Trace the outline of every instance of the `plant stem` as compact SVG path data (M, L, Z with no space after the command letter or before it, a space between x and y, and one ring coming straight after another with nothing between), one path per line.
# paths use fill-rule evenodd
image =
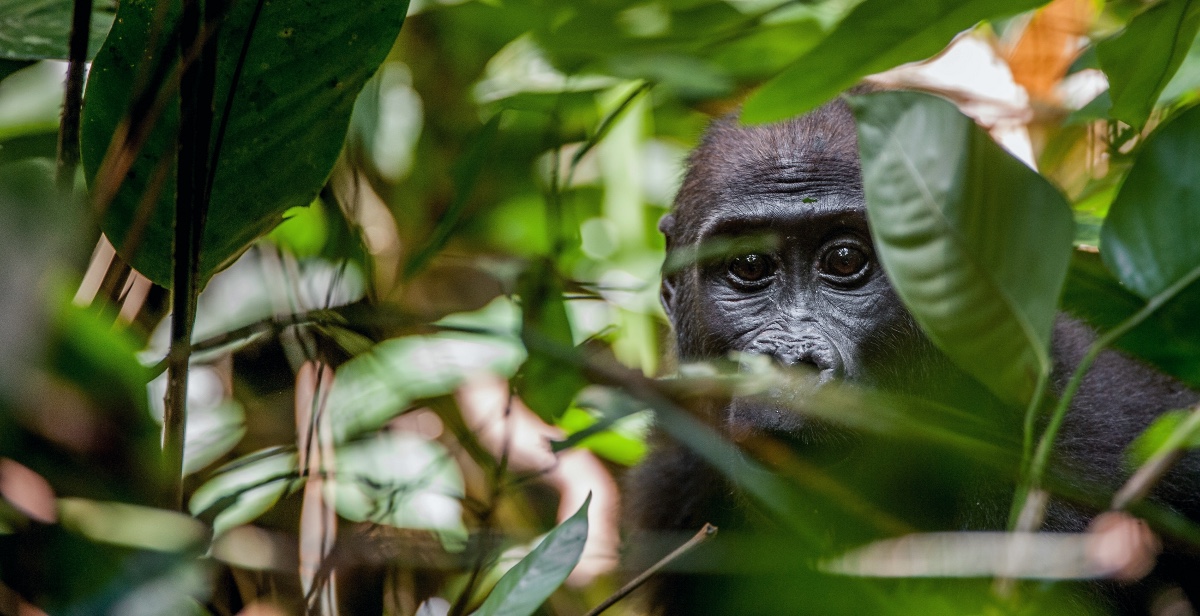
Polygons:
M74 0L71 31L69 37L68 63L62 116L58 137L57 149L56 182L62 195L71 195L75 174L79 159L79 142L81 106L90 30L93 0Z
M1158 294L1148 300L1146 305L1112 329L1097 338L1087 351L1069 380L1038 444L1028 474L1019 488L1013 510L1022 510L1029 491L1041 488L1043 476L1049 461L1051 449L1073 398L1078 390L1086 373L1100 353L1118 339L1143 322L1156 311L1190 285L1200 279L1200 267L1196 267ZM1037 519L1041 516L1029 516L1028 519Z
M182 482L186 419L186 403L191 342L198 293L201 244L210 195L207 186L216 74L216 39L201 31L201 8L199 0L184 0L180 26L180 54L184 57L203 39L203 48L194 62L185 63L180 85L181 96L173 256L171 344L168 356L168 382L164 404L163 458L169 484L169 506L182 511ZM219 20L211 18L223 12L224 3L219 0L208 0L205 4L206 30L216 27Z

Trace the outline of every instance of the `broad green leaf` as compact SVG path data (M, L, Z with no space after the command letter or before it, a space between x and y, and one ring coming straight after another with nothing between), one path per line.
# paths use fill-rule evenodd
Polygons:
M877 251L897 293L935 343L960 366L1007 402L1025 404L1032 394L1039 374L1050 369L1049 342L1058 297L1066 274L1072 248L1073 218L1062 195L1046 180L1000 148L977 126L948 102L930 95L896 92L852 98L851 103L858 121L859 146L871 229Z
M531 616L562 583L578 563L588 536L588 524L587 513L591 498L590 494L578 511L547 534L541 543L503 576L481 606L472 616Z
M1101 232L1101 251L1106 265L1129 289L1146 299L1175 295L1185 285L1200 277L1200 190L1200 178L1195 171L1200 165L1200 107L1193 107L1159 127L1141 148L1111 207Z
M73 0L0 0L0 58L16 60L63 59L68 58L68 41L72 20ZM93 57L105 38L113 22L117 2L113 0L99 0L94 2L89 37L89 58Z
M812 110L852 85L864 76L928 57L943 49L956 35L983 20L1015 14L1044 4L1046 0L932 0L917 2L898 2L894 0L867 0L854 8L829 35L749 98L745 104L741 117L744 122L761 123L785 119Z
M1131 20L1124 30L1115 36L1097 44L1097 51L1101 66L1108 77L1112 102L1110 116L1139 129L1144 126L1155 103L1184 60L1200 28L1200 1L1186 0L1165 0L1151 6Z
M481 332L449 331L427 336L408 336L384 341L339 367L325 408L330 415L336 442L345 442L358 435L378 428L407 409L416 400L450 394L473 374L490 373L510 377L526 357L515 333L517 315L514 305L504 300L495 300L485 308L474 312L451 315L438 323L448 328L473 329Z
M520 284L523 315L522 339L529 355L518 374L516 386L521 398L528 407L549 423L555 422L566 410L577 393L586 383L579 366L568 359L575 352L571 327L562 295L562 287L552 266L545 261L529 268L522 277Z
M252 521L270 509L282 497L303 485L298 468L297 453L275 448L260 451L243 457L225 466L195 491L189 503L189 510L193 515L211 521L214 535L219 535L232 528Z
M1157 368L1180 379L1194 387L1200 387L1200 328L1196 328L1196 306L1200 306L1200 283L1193 283L1113 343L1115 347L1148 362ZM1105 267L1099 254L1077 250L1073 255L1071 266L1063 294L1062 309L1101 331L1110 330L1145 307L1146 301L1123 286Z
M342 145L356 95L388 53L404 18L407 1L371 0L353 5L276 0L264 3L254 31L248 31L257 2L235 2L219 33L213 144L215 148L243 44L250 37L215 171L211 204L204 233L200 270L204 281L242 252L254 240L278 224L288 208L308 205L324 184ZM161 47L145 52L148 40L164 45L169 36L152 37L156 17L165 17L167 26L177 22L177 13L154 16L157 0L123 0L112 34L96 57L88 84L82 131L82 153L87 175L93 185L111 139L128 116L135 85L149 68L138 59L164 57L174 50ZM148 217L138 206L154 183L160 162L173 156L178 122L177 104L169 102L100 223L126 261L159 284L170 285L175 173L170 173Z
M64 527L96 541L128 547L159 551L192 551L201 547L207 539L207 529L195 520L178 512L116 502L102 502L80 498L63 498L58 500L58 510L60 521Z
M337 479L332 488L337 511L344 518L359 522L367 521L399 528L434 530L448 549L457 550L465 546L467 531L462 521L463 476L453 457L441 443L410 433L394 432L380 434L370 439L341 445L337 449Z

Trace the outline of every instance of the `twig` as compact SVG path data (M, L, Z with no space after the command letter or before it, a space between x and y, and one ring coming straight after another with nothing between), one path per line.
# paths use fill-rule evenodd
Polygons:
M61 193L68 196L73 188L76 169L79 161L80 123L82 94L90 31L93 0L75 0L73 5L72 22L69 43L67 75L65 85L63 113L58 136L56 174L56 182Z
M1126 510L1131 504L1140 500L1150 491L1170 468L1181 459L1187 449L1186 444L1200 429L1200 404L1192 406L1192 410L1153 455L1143 464L1136 471L1113 497L1110 510Z
M717 534L718 528L707 522L694 536L626 584L594 608L585 614L585 616L597 616L638 588L664 567Z
M172 259L172 314L170 350L168 356L168 384L164 401L163 454L167 476L170 482L170 506L183 510L182 476L186 421L186 405L191 340L200 281L200 254L210 195L206 189L213 118L213 102L216 78L217 47L215 37L203 39L201 7L199 0L184 0L180 28L180 53L182 58L201 40L206 41L196 61L184 68L180 84L181 98L174 239ZM215 30L217 22L212 16L224 10L224 2L209 0L204 8L209 21L203 30Z

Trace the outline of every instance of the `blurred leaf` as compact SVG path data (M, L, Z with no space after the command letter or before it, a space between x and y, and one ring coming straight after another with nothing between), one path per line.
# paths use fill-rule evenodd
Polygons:
M73 0L0 0L0 58L20 60L68 59L68 41L72 20ZM95 0L89 34L88 59L92 58L104 40L113 22L116 6L115 0Z
M612 420L607 417L596 418L582 408L572 406L559 420L558 426L568 434L568 439L552 442L553 451L561 451L570 447L579 447L587 449L606 459L628 466L633 466L640 462L647 452L645 436L649 429L651 419L647 413L624 417Z
M314 256L320 254L328 239L329 231L326 213L322 201L317 199L308 205L293 207L284 212L281 223L266 236L269 241L298 257Z
M386 56L403 22L407 1L374 0L356 4L353 11L337 3L306 4L290 0L261 3L262 11L253 32L248 32L257 2L235 2L219 33L214 136L219 132L243 44L248 35L252 38L232 103L225 139L214 172L212 199L204 234L200 270L205 281L260 236L278 224L287 209L309 204L324 184L341 149L357 93ZM110 141L129 117L133 85L150 69L138 59L172 57L168 36L155 36L156 18L164 18L167 29L177 21L177 9L164 17L153 14L158 0L123 0L113 32L96 57L88 83L82 130L82 156L93 186ZM140 213L139 203L150 187L159 162L174 154L178 120L176 106L168 103L103 218L101 226L127 262L154 281L169 287L174 208L174 173L170 174L150 216ZM156 41L160 47L146 51L149 41Z
M270 509L281 498L302 485L303 481L299 475L297 454L278 448L264 450L242 457L219 470L193 493L188 507L192 514L206 520L212 520L213 534L219 535L234 527L249 523Z
M982 20L1016 14L1044 4L1046 0L930 0L919 2L896 2L892 0L866 0L855 7L831 33L807 53L752 95L745 103L741 118L748 123L763 123L785 119L814 109L854 84L864 76L928 57L943 49L956 35Z
M591 498L590 494L578 511L547 534L540 544L503 576L477 611L471 616L531 616L568 576L580 559L588 534L588 509Z
M1174 410L1159 415L1127 448L1127 461L1131 467L1136 468L1144 464L1173 438L1179 440L1179 448L1190 450L1200 448L1200 429L1195 425L1185 426L1185 422L1193 412L1188 410ZM1188 431L1176 435L1181 428Z
M575 350L571 326L563 299L561 283L552 265L547 262L539 262L525 271L520 282L523 322L521 337L527 350L528 357L518 373L516 383L517 392L526 405L548 423L553 423L564 413L579 390L587 384L577 362L570 361L569 357Z
M1200 2L1189 0L1164 0L1139 13L1118 35L1097 43L1097 51L1101 66L1108 77L1112 101L1111 116L1139 129L1144 126L1159 96L1175 74L1187 55L1200 29Z
M61 498L59 502L59 517L63 526L95 541L140 549L174 552L191 551L201 548L207 539L207 529L195 520L178 512L121 503L101 502L78 498Z
M15 72L30 66L34 62L27 60L18 60L0 59L0 82Z
M959 365L1008 403L1027 403L1040 373L1050 370L1049 345L1056 304L1070 261L1073 219L1064 199L1050 183L992 142L986 133L948 102L928 95L911 93L887 93L853 98L851 103L857 117L867 203L876 249L897 292L931 339Z
M499 127L501 115L493 115L473 139L468 149L454 169L455 194L454 199L433 230L427 243L418 250L405 264L404 273L406 278L410 278L422 269L432 256L438 252L449 239L462 218L466 205L485 162L493 153L493 147Z
M468 331L449 331L429 336L410 336L388 340L375 345L369 353L356 357L339 368L325 408L330 415L336 442L345 442L360 434L377 429L409 407L414 401L453 393L471 374L483 371L507 377L514 373L525 356L516 339L514 306L500 298L478 312L450 315L439 324L447 328Z
M1196 92L1200 87L1200 35L1192 43L1183 61L1174 75L1158 97L1157 105L1165 105L1173 103L1190 93Z
M368 440L348 443L337 448L337 481L334 486L337 513L347 519L359 522L367 521L395 527L436 531L448 550L459 551L466 545L467 531L462 521L461 499L464 495L463 476L450 452L440 443L410 433L392 432L378 435Z
M1187 284L1200 276L1200 211L1195 207L1200 195L1200 178L1195 171L1200 164L1200 107L1193 107L1160 126L1141 148L1133 165L1110 209L1101 232L1101 249L1105 264L1131 290L1146 299L1156 299L1177 293L1179 284Z
M0 84L0 139L6 142L18 137L57 133L62 104L64 72L62 63L40 62L15 72Z

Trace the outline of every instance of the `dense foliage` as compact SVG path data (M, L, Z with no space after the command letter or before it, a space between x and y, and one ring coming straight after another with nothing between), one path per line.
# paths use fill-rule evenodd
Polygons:
M701 452L802 541L819 545L803 504L810 493L839 503L873 537L902 528L871 496L840 490L797 461L739 450L686 410L688 398L794 379L744 357L740 366L673 366L657 292L664 247L655 224L670 205L687 153L709 121L744 105L743 121L767 122L807 112L868 77L887 91L852 96L874 243L899 294L936 345L1023 418L1023 442L993 442L970 431L969 409L928 410L870 392L835 392L805 404L810 412L903 442L929 443L1012 471L1014 529L1030 530L1047 489L1046 468L1072 389L1057 400L1047 392L1050 330L1058 310L1075 314L1101 333L1088 358L1112 346L1200 388L1200 42L1200 2L1068 0L830 0L540 0L387 2L0 0L0 516L0 614L191 613L582 614L638 572L614 572L618 479L645 454L650 423ZM932 577L885 584L867 573L841 586L776 589L851 608L881 602L898 613L1061 613L1079 562L1053 562L1037 574L960 560L979 545L965 538L959 549L930 548ZM1007 102L891 69L969 45L985 50L1020 93ZM1154 483L1175 452L1200 445L1200 409L1178 409L1152 426L1128 452L1135 489ZM1134 512L1166 539L1200 545L1200 526L1133 497L1078 493L1071 497ZM871 571L825 553L827 570ZM1064 580L1013 586L1005 577ZM1024 150L998 138L1017 131ZM904 469L880 469L881 486Z

